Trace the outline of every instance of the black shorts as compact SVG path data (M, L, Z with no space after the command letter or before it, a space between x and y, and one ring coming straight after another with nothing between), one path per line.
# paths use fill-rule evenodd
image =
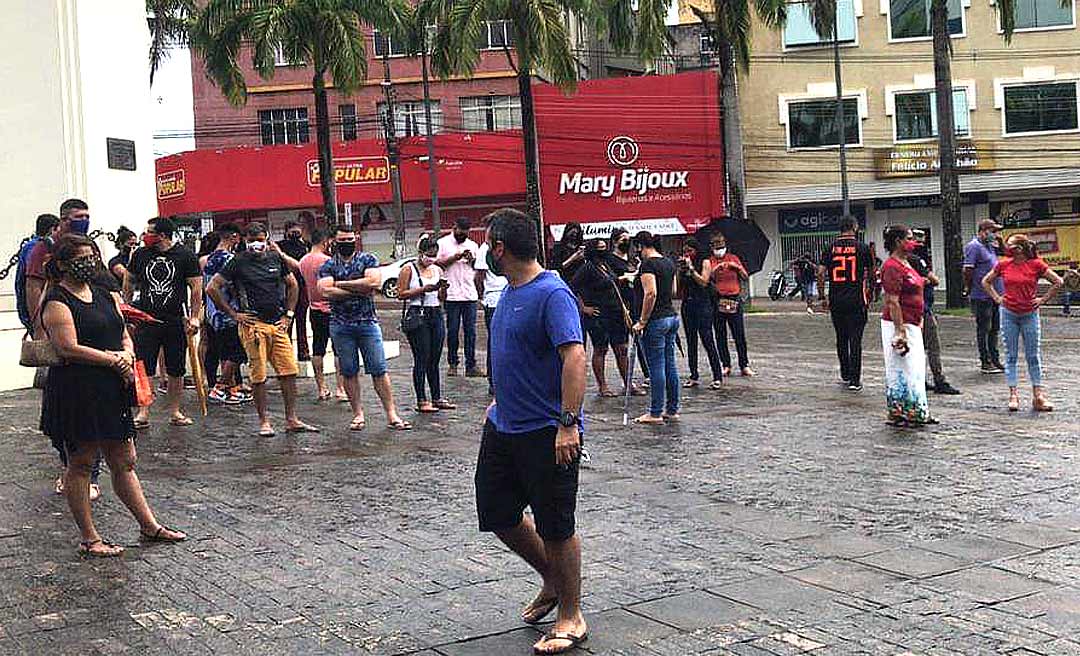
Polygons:
M620 346L628 344L629 334L620 310L617 315L614 310L605 309L601 309L601 314L595 317L589 316L584 316L583 326L593 344L594 349L605 349L609 346Z
M322 357L326 355L327 351L327 345L330 338L329 330L331 314L314 309L310 309L310 321L312 329L312 355L316 357Z
M232 325L213 331L213 337L212 346L218 350L218 356L221 361L229 362L239 364L244 364L248 362L248 357L239 337L238 326Z
M136 330L133 337L135 342L136 357L143 362L148 376L154 376L157 372L158 355L163 349L166 373L169 377L183 377L186 371L185 358L187 339L183 323L143 323Z
M550 427L527 433L517 434L500 434L491 421L485 421L475 476L476 499L480 531L494 532L512 529L521 523L525 506L531 507L538 534L542 539L550 541L566 540L575 534L575 516L580 462L558 466L555 461L555 441L557 428Z

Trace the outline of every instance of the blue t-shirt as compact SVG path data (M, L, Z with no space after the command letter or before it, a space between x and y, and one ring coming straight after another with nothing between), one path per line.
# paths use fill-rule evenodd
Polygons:
M499 433L518 434L558 425L558 417L562 409L562 362L558 350L563 344L584 343L578 304L575 297L566 284L554 272L546 271L520 287L508 286L504 291L491 322L491 373L497 402L488 415Z
M229 251L215 250L209 255L203 272L204 282L204 289L208 286L214 275L221 272L224 267L235 255ZM220 330L237 325L234 320L227 314L216 306L212 299L206 294L205 305L207 318L214 330ZM239 306L230 288L226 287L222 292L229 304L234 310L238 310Z
M332 325L355 325L377 323L377 318L373 295L369 296L355 295L345 300L330 300ZM318 279L332 278L336 281L357 280L364 277L367 269L378 268L379 262L371 253L359 252L346 261L336 255L321 266L318 273Z
M970 299L983 301L990 300L990 296L986 293L982 285L983 278L997 265L998 257L994 249L987 245L976 236L973 240L965 245L963 267L973 269L973 275L971 287L969 294ZM995 290L1000 294L1004 294L1002 281L999 277L994 283Z
M41 238L35 235L19 250L18 261L16 272L15 287L17 310L21 323L30 330L32 323L31 312L27 305L26 292L26 273L29 260L30 254L34 247Z

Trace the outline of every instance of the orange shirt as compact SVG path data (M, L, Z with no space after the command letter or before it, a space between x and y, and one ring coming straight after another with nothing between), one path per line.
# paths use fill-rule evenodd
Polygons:
M739 268L743 268L741 261L737 256L729 252L721 258L711 257L710 261L712 268L711 282L719 295L729 297L741 295L741 286L739 273L737 268L718 268L719 263L727 263L735 265Z

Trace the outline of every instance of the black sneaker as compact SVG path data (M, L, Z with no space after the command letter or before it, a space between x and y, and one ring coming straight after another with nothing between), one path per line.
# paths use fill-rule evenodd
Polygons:
M983 363L980 368L980 372L983 374L996 374L1003 373L1004 369L1000 368L995 365L991 363Z
M999 361L994 361L993 365L996 370L996 373L1004 373L1005 369L1004 365Z
M955 388L949 383L945 382L937 385L933 389L933 391L938 394L945 395L960 395L961 391Z
M863 388L862 384L858 382L852 382L848 385L847 389L852 392L861 392Z

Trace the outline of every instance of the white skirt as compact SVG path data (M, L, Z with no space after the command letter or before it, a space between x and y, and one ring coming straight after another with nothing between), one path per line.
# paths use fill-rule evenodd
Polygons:
M921 329L916 325L905 324L905 330L909 351L906 355L902 355L892 347L892 342L896 335L896 327L892 321L881 320L882 343L885 363L887 412L889 420L913 423L925 423L930 417L926 387L926 358Z

